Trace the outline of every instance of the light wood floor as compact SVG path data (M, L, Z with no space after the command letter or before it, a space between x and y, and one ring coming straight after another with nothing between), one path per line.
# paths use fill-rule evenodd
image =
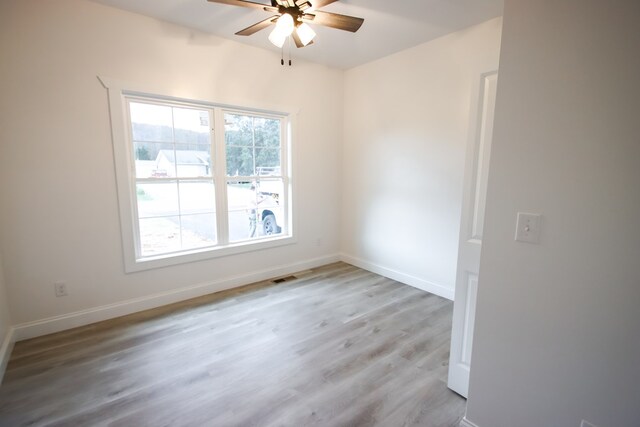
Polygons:
M463 414L466 401L445 387L451 326L452 302L340 262L299 274L297 279L275 285L265 282L55 334L17 343L0 390L0 426L310 426L457 426Z

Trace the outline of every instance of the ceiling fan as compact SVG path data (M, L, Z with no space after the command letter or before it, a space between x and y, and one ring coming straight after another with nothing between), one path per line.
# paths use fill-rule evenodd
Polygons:
M271 5L245 0L207 0L211 2L258 9L277 14L237 32L236 35L249 36L272 25L276 26L269 36L269 40L280 49L290 35L299 49L312 44L316 34L308 23L311 23L356 33L363 23L365 19L321 11L319 9L339 0L271 0Z

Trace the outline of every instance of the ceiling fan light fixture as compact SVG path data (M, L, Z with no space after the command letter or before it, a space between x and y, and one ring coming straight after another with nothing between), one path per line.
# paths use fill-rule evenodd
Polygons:
M283 13L278 19L276 23L276 29L280 31L286 37L290 35L294 30L295 26L293 17L287 13Z
M282 33L282 32L277 29L279 28L274 28L274 29L270 34L268 38L270 42L274 45L279 48L282 48L287 37L287 36Z
M296 28L296 32L300 40L304 46L306 46L313 41L316 36L315 31L308 24L303 22Z
M269 37L270 42L276 46L276 47L280 48L285 44L286 38L290 36L293 31L295 27L292 15L286 14L282 14L276 22L276 26L270 34Z
M363 18L356 17L318 10L340 0L270 0L270 5L263 0L208 0L208 2L257 9L275 14L244 29L235 33L239 36L249 36L267 28L274 26L268 37L269 41L281 50L289 38L289 56L291 44L295 44L296 49L312 45L316 37L315 31L307 22L317 25L354 33L358 31L364 22ZM280 61L284 66L284 57Z

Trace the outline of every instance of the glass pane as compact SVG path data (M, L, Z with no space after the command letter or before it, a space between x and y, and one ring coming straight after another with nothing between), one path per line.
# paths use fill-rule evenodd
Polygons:
M253 152L255 150L249 147L231 146L226 146L227 170L227 176L250 176L255 175Z
M209 111L189 108L183 108L173 107L174 137L176 143L185 143L210 145L210 135L209 115Z
M178 215L178 195L176 182L162 182L160 183L138 183L136 187L138 210L138 214L139 218L144 218L161 216Z
M137 141L173 142L173 129L172 108L167 106L163 106L138 102L129 102L130 109L133 140Z
M285 219L283 203L284 203L284 197L283 184L282 180L261 180L256 184L257 196L257 232L258 236L265 236L281 234L285 224Z
M249 182L229 182L227 186L228 210L245 210L249 208L250 203L255 197L255 189L251 189L256 185Z
M226 162L228 176L280 175L281 160L280 155L280 120L252 116L226 113L225 120Z
M256 148L256 169L257 175L280 175L280 150L271 148Z
M181 248L179 217L175 217L155 218L139 219L140 232L141 256L150 256L165 253L179 251Z
M200 181L198 182L180 182L179 185L180 207L182 214L205 213L215 212L215 198L214 185L212 181Z
M231 242L236 242L246 240L248 240L252 234L255 235L257 228L257 223L252 222L247 212L245 211L230 211L228 219L229 223L229 238Z
M173 144L169 143L135 142L134 145L134 149L136 176L138 178L161 178L175 175L175 171L170 175L171 170L161 169L158 165L158 154L164 150L169 150L173 151Z
M182 248L185 250L214 245L217 241L216 230L216 219L215 214L210 213L208 214L185 215L181 217L182 225Z
M279 207L281 201L284 196L283 187L284 189L282 180L271 180L261 179L257 184L257 188L258 196L264 198L269 197L273 198ZM263 200L262 198L260 204L264 206L268 205L269 200Z
M283 196L283 186L281 180L250 182L252 183L230 182L227 186L229 217L229 237L231 242L272 235L280 234L284 226L284 209L281 204Z
M225 141L227 146L253 146L253 121L251 116L233 114L225 113Z
M159 151L155 161L156 165L156 170L166 174L170 177L181 177L185 178L194 177L209 177L212 173L211 166L210 145L195 145L177 144L175 149L163 149Z
M255 145L260 146L276 148L280 148L280 121L276 119L272 119L257 117L253 119Z

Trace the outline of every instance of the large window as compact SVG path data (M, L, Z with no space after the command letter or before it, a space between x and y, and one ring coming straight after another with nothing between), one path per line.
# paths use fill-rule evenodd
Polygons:
M130 271L271 247L292 242L289 162L290 156L288 115L237 108L218 107L212 104L139 95L108 84L112 117L121 113L124 121L112 120L126 268ZM114 93L121 102L110 99Z

